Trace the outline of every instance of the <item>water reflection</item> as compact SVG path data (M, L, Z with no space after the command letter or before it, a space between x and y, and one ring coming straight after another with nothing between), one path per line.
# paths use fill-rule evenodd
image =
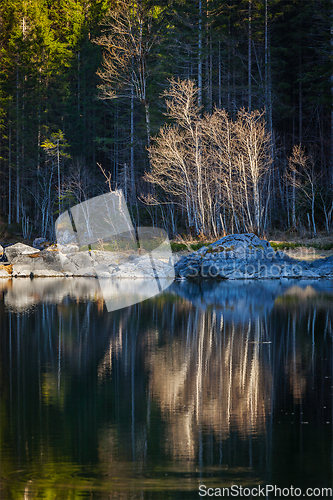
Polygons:
M270 366L270 344L262 343L266 336L261 322L247 323L245 333L241 327L232 323L225 323L222 315L197 310L189 312L186 335L173 340L165 346L153 350L147 358L151 376L152 397L157 400L161 408L163 417L168 423L169 440L165 445L175 459L195 460L201 447L199 431L212 433L212 438L218 442L228 438L232 431L239 432L242 437L264 432L266 419L271 411L272 384Z
M61 491L61 498L196 498L199 484L227 486L237 482L242 485L262 483L302 486L330 486L332 478L332 351L333 283L328 281L254 283L174 283L170 289L154 299L111 313L106 312L97 279L0 280L1 363L0 370L1 395L0 444L1 474L0 498L55 498Z

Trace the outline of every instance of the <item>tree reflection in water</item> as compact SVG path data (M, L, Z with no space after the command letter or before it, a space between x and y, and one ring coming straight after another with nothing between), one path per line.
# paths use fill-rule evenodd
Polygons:
M165 293L151 300L109 314L105 312L96 279L63 280L1 281L3 299L0 303L1 339L1 430L2 498L11 498L28 487L25 498L36 498L47 491L68 491L62 498L71 498L70 488L82 493L76 498L85 498L86 492L108 491L106 498L120 498L130 483L135 498L160 498L161 491L197 491L200 477L219 486L232 484L236 477L241 484L260 481L287 484L288 474L292 484L308 481L313 487L319 461L322 481L331 481L332 409L332 338L333 300L331 282L211 283L176 283ZM311 446L313 450L311 460L304 450ZM311 425L311 435L305 428Z

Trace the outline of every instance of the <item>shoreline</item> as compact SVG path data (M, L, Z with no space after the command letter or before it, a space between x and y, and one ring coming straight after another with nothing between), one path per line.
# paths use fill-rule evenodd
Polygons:
M163 255L159 257L137 251L130 254L126 251L80 250L76 245L54 246L42 250L20 243L3 248L7 262L0 263L0 279L27 278L31 279L46 278L84 278L124 280L174 278L178 280L213 280L217 281L240 280L319 279L333 278L333 249L322 249L300 246L282 251L266 240L262 240L252 233L225 236L213 243L201 245L198 250L190 252L190 248L176 252L168 253L169 260Z

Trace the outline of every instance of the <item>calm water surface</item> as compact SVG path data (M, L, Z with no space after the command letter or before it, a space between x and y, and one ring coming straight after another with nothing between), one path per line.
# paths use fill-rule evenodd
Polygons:
M271 484L281 487L332 487L333 365L332 349L333 281L207 283L175 283L162 294L144 302L112 313L106 311L96 279L0 280L0 329L1 333L0 396L0 499L199 499L199 484L209 487L250 486Z

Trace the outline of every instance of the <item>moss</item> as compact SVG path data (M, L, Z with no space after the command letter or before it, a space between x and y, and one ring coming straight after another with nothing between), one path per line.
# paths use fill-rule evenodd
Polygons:
M186 250L196 251L203 247L211 245L211 243L209 242L200 242L188 244L175 242L171 242L171 248L173 252L176 252Z
M199 250L201 248L205 246L207 246L209 247L211 243L209 242L200 242L196 243L190 244L190 248L191 247L193 251Z
M175 252L182 251L187 249L187 246L185 244L181 243L171 242L171 248L173 252Z
M274 242L270 242L271 247L276 251L279 250L290 249L294 249L303 246L302 244L294 242L278 242L280 243Z

